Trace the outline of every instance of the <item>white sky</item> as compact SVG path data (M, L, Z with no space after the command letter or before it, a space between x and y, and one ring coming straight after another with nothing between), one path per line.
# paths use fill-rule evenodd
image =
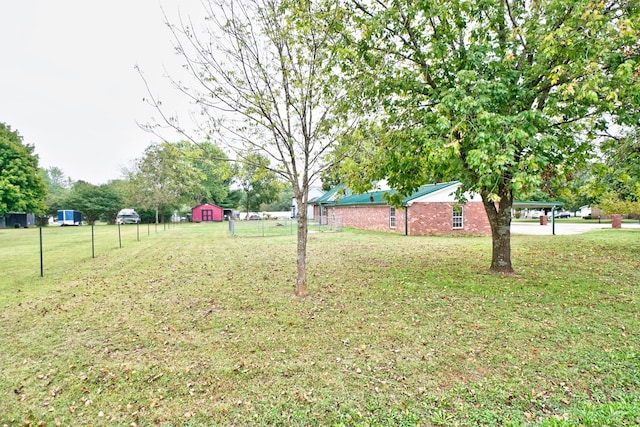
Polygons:
M172 22L176 22L179 11L196 19L201 10L200 0L118 0L102 1L80 0L0 0L0 120L19 132L25 143L34 145L42 168L57 166L72 180L84 180L97 185L121 177L121 170L143 154L144 149L159 138L140 129L136 123L146 123L159 115L141 100L147 95L143 80L133 66L141 68L155 95L160 97L168 113L188 110L188 102L171 88L166 73L179 80L181 60L174 54L170 33L164 22L161 5Z

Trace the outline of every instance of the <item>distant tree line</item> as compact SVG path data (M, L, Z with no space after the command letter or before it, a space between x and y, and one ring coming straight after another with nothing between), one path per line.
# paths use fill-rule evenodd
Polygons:
M244 209L259 210L261 205L276 201L284 189L282 183L258 166L249 167L235 164L217 147L209 143L192 144L188 142L164 143L148 146L140 158L135 160L132 167L123 171L123 178L110 181L106 184L96 185L82 181L73 182L57 167L40 170L41 177L48 190L45 203L47 216L55 216L59 209L70 209L82 211L84 220L90 223L98 221L114 223L119 210L126 207L136 209L143 222L163 223L176 213L182 217L187 216L192 207L204 203L210 203L234 210Z
M162 222L168 220L175 212L182 217L187 215L192 207L206 202L236 210L244 209L256 211L262 207L275 208L280 199L286 199L286 211L291 207L291 192L270 172L264 169L265 159L259 154L251 154L255 164L234 164L221 149L210 143L166 142L149 146L140 158L136 159L131 168L123 171L122 177L99 185L84 181L74 181L58 167L40 168L32 145L24 143L21 136L7 125L0 123L0 215L10 212L25 212L37 214L44 223L48 217L56 217L58 210L66 209L82 211L84 221L91 223L98 221L113 224L119 210L125 208L135 208L143 222Z

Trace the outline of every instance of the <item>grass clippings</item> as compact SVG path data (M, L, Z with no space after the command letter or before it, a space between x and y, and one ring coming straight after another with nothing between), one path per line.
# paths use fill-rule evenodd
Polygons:
M640 233L628 230L604 230L577 236L513 236L514 275L489 274L491 240L484 237L410 237L350 230L340 233L314 233L309 236L309 298L294 298L295 236L245 239L230 237L225 224L188 224L138 235L132 227L126 228L121 249L115 226L96 227L97 255L92 259L89 227L44 229L45 277L39 277L38 230L0 230L2 265L0 283L0 425L127 425L196 426L233 425L440 426L513 425L570 426L635 425L640 423L640 364L639 333Z

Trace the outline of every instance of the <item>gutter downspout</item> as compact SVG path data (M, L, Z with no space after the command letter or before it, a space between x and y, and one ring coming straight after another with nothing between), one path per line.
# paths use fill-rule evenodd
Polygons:
M406 205L404 206L405 214L405 236L407 236L409 235L408 224L409 224L408 219L408 205Z

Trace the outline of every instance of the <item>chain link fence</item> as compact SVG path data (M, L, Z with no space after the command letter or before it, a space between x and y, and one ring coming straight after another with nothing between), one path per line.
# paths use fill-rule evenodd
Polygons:
M230 220L228 225L230 234L234 236L243 237L265 237L274 236L297 235L297 219L288 219L274 220L270 219L268 220ZM342 218L333 218L321 217L307 221L309 233L320 232L338 232L342 231Z

